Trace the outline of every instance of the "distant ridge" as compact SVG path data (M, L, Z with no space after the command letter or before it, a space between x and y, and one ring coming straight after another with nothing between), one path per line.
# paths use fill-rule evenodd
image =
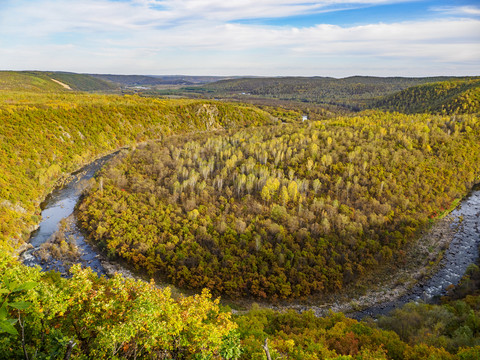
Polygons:
M475 113L480 111L480 77L425 77L421 78L354 76L339 79L330 77L231 77L209 76L167 75L126 75L104 74L80 74L68 72L48 71L0 71L0 90L44 92L84 91L89 92L132 92L149 96L173 95L178 97L227 99L254 103L260 99L288 101L317 104L321 106L332 106L355 111L367 108L379 108L385 110L409 113L429 112L434 113Z
M126 75L104 74L87 74L90 76L115 83L124 86L145 86L168 85L188 85L205 84L222 80L228 77L212 76L198 76L176 75Z
M397 93L386 96L373 103L372 107L381 109L406 113L422 113L424 112L454 114L475 113L480 112L480 79L471 79L467 80L456 80L439 82L411 87Z
M112 91L118 89L118 85L88 75L65 72L20 71L0 71L0 90L26 91L43 92L82 91ZM69 89L63 85L69 86Z
M194 92L201 96L232 98L243 98L248 101L247 97L258 97L323 104L336 104L356 109L367 106L373 99L378 98L418 85L443 81L473 79L469 77L458 78L454 77L428 77L420 78L354 76L340 79L329 77L280 77L258 78L243 78L223 80L197 87L180 89L186 92Z

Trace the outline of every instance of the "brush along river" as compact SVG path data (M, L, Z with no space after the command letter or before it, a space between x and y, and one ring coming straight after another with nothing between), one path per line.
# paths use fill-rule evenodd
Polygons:
M424 257L423 264L413 266L414 274L409 269L400 270L389 279L381 279L379 287L371 290L361 296L339 295L331 295L328 302L324 299L320 301L311 300L302 303L286 302L275 304L260 304L276 309L292 308L301 311L311 309L319 316L330 310L345 312L356 318L385 314L393 309L411 301L428 301L445 293L448 286L457 284L470 264L475 263L479 256L478 249L480 242L480 189L478 185L447 217L437 222L421 239L416 246L417 250L423 246L424 253L431 253L431 257ZM120 270L127 275L131 274L116 264L112 264L87 242L77 225L74 209L89 180L93 178L95 174L115 154L110 154L95 161L73 174L68 181L54 190L42 204L42 219L38 229L31 234L30 243L32 247L21 255L21 260L28 266L40 265L44 271L53 270L66 274L69 263L78 262L90 267L101 276ZM445 251L442 259L429 276L425 276L428 263L437 256L442 247ZM402 279L402 275L410 274L410 280L414 279L414 284ZM432 245L425 246L424 241L430 241ZM57 246L51 246L49 251L48 245L55 242ZM411 253L412 258L418 255Z

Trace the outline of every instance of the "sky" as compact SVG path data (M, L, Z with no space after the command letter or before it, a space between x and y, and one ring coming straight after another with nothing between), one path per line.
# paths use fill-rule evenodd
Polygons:
M411 0L325 0L321 1L301 0L0 0L0 70L39 70L118 74L252 76L324 76L343 77L356 75L393 76L480 75L480 0L433 1Z

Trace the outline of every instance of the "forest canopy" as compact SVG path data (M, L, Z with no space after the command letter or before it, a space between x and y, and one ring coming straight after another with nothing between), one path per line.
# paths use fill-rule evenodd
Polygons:
M480 80L476 79L470 80L462 80L438 82L411 87L395 94L385 96L373 102L371 106L374 108L379 108L392 111L397 111L407 113L427 113L448 114L471 114L480 112Z
M303 297L321 292L338 290L384 262L402 263L405 246L415 240L417 232L440 213L449 208L454 200L465 195L480 176L480 123L475 116L450 117L369 112L357 117L339 117L333 120L265 127L180 137L173 137L141 147L116 159L100 175L101 183L84 200L80 207L80 219L92 238L112 257L124 258L136 267L161 276L180 287L197 289L206 287L219 294L265 298Z

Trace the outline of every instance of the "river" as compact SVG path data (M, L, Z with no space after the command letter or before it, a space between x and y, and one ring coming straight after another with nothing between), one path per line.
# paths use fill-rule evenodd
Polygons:
M375 316L387 313L393 309L411 301L426 300L445 294L445 289L451 284L456 285L464 274L467 268L471 263L475 263L479 256L478 248L480 244L480 190L478 185L460 204L450 215L454 220L450 226L458 228L436 272L427 280L416 285L406 294L393 301L385 302L351 314L351 316L358 319L368 316ZM31 266L40 265L44 271L55 270L67 275L67 270L62 261L51 257L47 262L38 256L38 251L41 245L49 240L56 232L62 219L70 217L71 226L67 233L68 237L73 235L80 254L78 261L91 268L100 275L108 273L102 264L101 257L92 246L88 244L76 224L74 209L84 187L82 183L91 179L102 166L116 154L111 154L95 161L73 174L70 181L54 190L41 205L42 211L42 219L37 230L31 234L30 242L33 248L24 252L21 256L22 261L27 265Z
M87 181L94 177L95 173L103 167L116 153L105 156L87 165L81 169L73 173L68 182L54 189L41 204L42 213L41 211L42 220L37 229L30 235L30 244L34 247L22 253L21 259L25 265L32 266L39 265L44 271L55 270L65 275L68 273L63 261L51 257L48 261L42 261L38 253L40 246L50 240L58 229L61 221L70 217L72 226L65 235L74 237L80 256L79 260L82 264L90 266L92 270L101 275L107 274L100 261L100 257L96 252L91 245L86 242L84 237L77 226L74 213L74 209L85 187Z

